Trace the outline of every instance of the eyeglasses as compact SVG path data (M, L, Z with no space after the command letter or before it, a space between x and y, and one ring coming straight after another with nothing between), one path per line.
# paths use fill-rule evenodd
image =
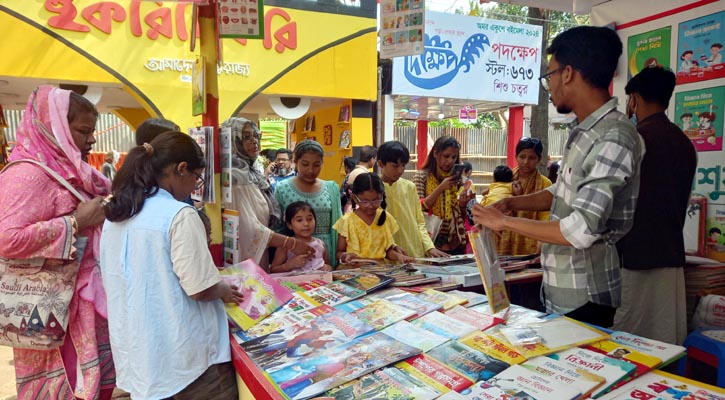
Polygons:
M193 171L192 172L193 174L197 176L197 181L195 186L195 190L197 190L201 189L204 185L204 180L203 176Z
M358 196L353 194L355 202L361 206L372 207L379 207L382 203L383 199L373 200L361 200Z
M261 134L254 132L248 132L244 131L243 133L242 131L242 140L245 141L249 142L253 139L257 141L261 141Z
M540 76L539 79L540 83L544 90L549 91L550 87L550 83L551 75L560 72L564 69L565 69L565 66L564 66L549 72L544 75Z

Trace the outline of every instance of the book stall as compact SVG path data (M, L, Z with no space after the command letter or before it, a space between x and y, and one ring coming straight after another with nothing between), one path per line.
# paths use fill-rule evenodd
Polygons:
M238 285L245 295L245 303L227 307L230 320L237 328L232 332L232 359L244 387L257 399L589 399L725 399L725 390L658 370L685 355L685 348L621 332L608 332L559 315L550 315L509 303L505 283L505 273L486 235L473 233L471 237L474 248L476 267L486 295L463 290L461 282L437 279L433 282L412 285L408 282L425 282L431 269L409 265L365 265L333 272L305 275L268 275L249 259L224 272L224 278ZM437 262L421 258L420 265Z

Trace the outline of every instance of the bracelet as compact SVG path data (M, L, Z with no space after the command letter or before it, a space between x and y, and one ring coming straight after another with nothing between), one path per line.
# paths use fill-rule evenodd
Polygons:
M71 222L72 228L75 234L76 233L78 232L78 223L75 215L73 214L69 216L69 218Z
M292 241L293 241L293 245L292 249L296 248L297 244L296 245L296 240L293 236Z
M283 246L281 247L287 248L287 242L289 238L288 236L285 236L283 243Z

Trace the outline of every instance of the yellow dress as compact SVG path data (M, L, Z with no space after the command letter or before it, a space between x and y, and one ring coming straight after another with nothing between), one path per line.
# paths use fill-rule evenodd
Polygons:
M395 244L393 236L399 229L397 222L391 214L386 213L386 221L382 226L378 226L377 222L384 209L378 208L373 222L370 226L364 221L354 212L347 213L333 225L333 229L337 231L340 235L346 238L347 244L346 252L356 254L359 258L381 259L385 258L388 249Z
M513 195L512 188L512 182L505 183L501 182L494 182L489 186L489 190L488 194L484 197L481 203L483 206L487 206Z

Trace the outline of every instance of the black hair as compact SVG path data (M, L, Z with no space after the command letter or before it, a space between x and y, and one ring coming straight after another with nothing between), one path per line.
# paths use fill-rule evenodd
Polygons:
M556 182L558 178L558 174L560 167L560 166L559 162L554 162L549 166L548 170L548 174L547 178L552 182L550 183L556 183Z
M176 131L169 131L159 135L146 146L136 146L129 151L112 184L112 192L113 196L104 211L107 219L114 222L121 222L131 218L142 210L145 199L156 194L159 189L158 181L163 177L165 168L170 165L186 162L190 171L206 167L204 156L199 146L189 135Z
M360 151L359 162L363 163L367 163L368 162L372 159L377 157L378 150L376 147L372 146L363 146Z
M710 48L716 47L720 49L722 49L723 45L720 43L715 43L711 45Z
M290 149L284 148L279 148L281 149L277 149L275 153L275 157L274 157L276 160L276 156L280 154L287 154L289 159L291 160L292 159L293 153Z
M547 51L562 67L569 65L580 72L586 82L599 89L608 89L611 82L623 49L622 43L615 31L607 27L577 26L563 32L554 38Z
M680 59L684 59L684 56L688 54L694 54L692 50L687 50L685 51L681 54Z
M496 166L493 172L493 178L495 182L508 183L513 182L513 171L506 165L500 165Z
M358 162L357 161L354 157L346 157L343 159L344 167L350 170L354 169L356 166Z
M301 158L304 154L309 153L315 153L320 155L320 157L324 158L324 151L322 145L318 142L314 140L307 139L297 143L294 149L294 158L295 162Z
M409 163L410 155L409 151L401 141L389 141L384 143L378 148L377 159L384 165L390 162L399 162L405 164Z
M467 161L465 161L460 164L463 166L463 172L466 173L472 171L473 167L471 163Z
M372 190L382 195L382 202L380 206L383 210L377 223L378 226L382 226L386 220L386 214L385 210L387 206L383 181L376 173L363 173L358 175L354 181L351 188L351 192L356 195L360 194L367 191ZM352 197L353 210L355 207L355 197Z
M276 159L276 154L277 150L273 149L264 149L260 151L261 156L262 155L270 161L274 161L275 157Z
M450 136L441 136L435 141L433 146L426 159L426 161L422 169L427 171L429 175L430 174L437 174L437 163L433 155L436 153L440 153L447 149L452 147L460 151L455 161L456 164L460 163L460 153L461 145L454 137Z
M635 93L640 95L645 102L654 103L664 108L667 108L676 84L676 75L671 71L656 67L649 67L642 70L636 75L629 80L625 87L625 93L628 95Z
M71 91L69 99L69 107L68 112L67 119L69 123L75 120L76 117L80 114L86 112L92 113L97 117L99 113L93 103L85 97L75 92Z
M692 113L685 113L680 116L680 119L687 117L691 118L693 117Z
M715 227L714 227L710 229L708 233L710 235L714 233L722 234L721 230L719 228Z
M211 223L210 219L202 207L201 209L197 209L197 213L205 228L206 231L207 227L210 233L212 228Z
M543 146L541 142L538 138L525 137L520 139L516 146L515 151L516 156L518 156L520 152L526 149L533 149L536 154L541 159L543 151Z
M304 201L295 201L287 206L285 210L284 219L287 224L291 224L294 217L298 212L306 210L310 211L315 219L316 221L316 214L314 209L308 202Z
M179 126L173 122L169 120L161 118L149 118L142 122L137 129L135 135L135 141L137 146L140 146L145 143L149 143L161 133L169 131L180 131Z

